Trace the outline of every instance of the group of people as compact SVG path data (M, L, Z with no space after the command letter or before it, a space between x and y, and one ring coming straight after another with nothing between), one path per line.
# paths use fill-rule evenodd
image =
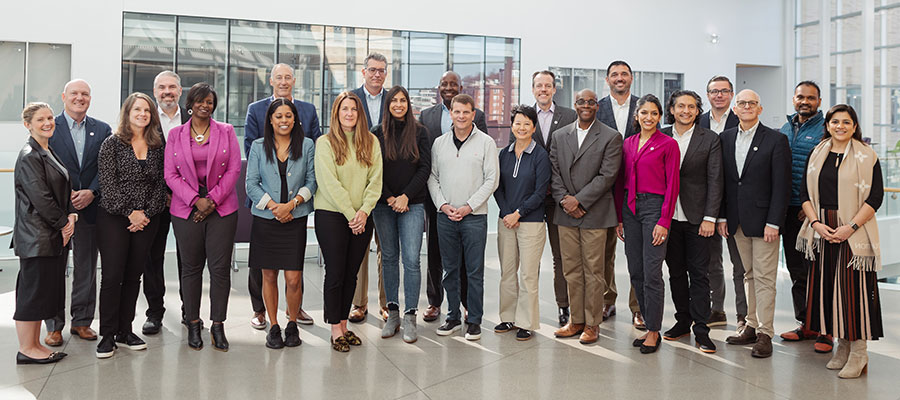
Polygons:
M436 334L449 336L465 327L466 340L481 338L488 204L492 196L498 205L497 244L501 268L498 334L515 330L516 340L529 340L539 327L538 284L543 245L550 240L560 338L577 337L583 345L599 341L599 324L616 314L615 239L624 240L631 290L629 303L634 327L647 331L633 341L643 354L657 352L662 339L677 340L693 333L696 346L706 354L717 351L709 327L725 325L722 242L725 237L733 266L738 330L726 343L752 346L753 357L771 357L779 240L782 235L798 328L780 334L785 341L815 339L816 352L831 352L835 336L839 344L827 366L843 377L858 377L867 365L866 342L883 336L876 274L881 266L876 213L884 193L878 155L863 141L854 109L840 104L821 115L819 86L809 80L797 84L792 98L796 111L779 132L760 123L761 99L750 89L736 93L728 77L714 76L705 88L711 109L704 114L700 95L690 90L677 90L663 103L651 93L640 98L631 94L632 70L625 61L615 61L606 69L610 95L601 98L589 88L576 93L573 110L554 103L556 79L551 71L537 71L531 76L535 106L516 105L510 113L510 144L498 150L472 97L461 93L461 76L449 70L438 81L440 101L415 118L408 91L402 87L383 88L388 66L385 56L373 52L364 59L362 87L337 95L323 135L314 105L294 99L293 67L277 63L270 72L273 95L249 105L245 128L247 203L240 205L235 187L241 175L241 152L233 126L212 120L219 98L209 83L194 84L180 108L181 81L173 71L161 72L154 81L154 99L140 92L129 95L121 109L117 130L87 115L91 88L82 80L69 81L62 94L66 110L55 117L47 104L29 103L21 115L30 136L17 161L14 248L20 259L15 320L20 344L17 363L52 363L66 356L40 344L40 320L47 321L46 345L60 346L65 319L65 270L71 241L74 252L71 334L92 341L97 252L101 257L99 358L111 357L119 346L141 351L147 344L131 330L142 276L148 305L143 335L161 331L165 288L162 267L170 221L176 235L179 291L189 348L203 348L200 302L204 266L210 270L210 338L215 350L229 350L224 330L230 287L230 267L239 206L249 207L252 215L248 285L253 311L251 327L268 330L265 346L274 349L301 345L298 324L314 323L302 307L304 251L310 214L325 263L324 314L334 351L346 352L363 342L347 325L365 320L368 310L368 252L373 235L377 246L379 304L383 339L401 333L404 342L415 343L422 274L419 263L423 232L427 234L427 322L438 319L445 293L449 309ZM665 299L664 260L675 307L675 325L661 333ZM284 271L288 324L278 323L279 271Z

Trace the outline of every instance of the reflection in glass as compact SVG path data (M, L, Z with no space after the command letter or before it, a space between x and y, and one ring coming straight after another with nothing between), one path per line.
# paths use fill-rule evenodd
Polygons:
M334 101L338 94L345 90L352 90L362 86L363 82L362 72L363 62L367 54L367 29L348 27L325 27L325 98L323 114L329 115ZM330 123L327 117L320 121L324 127Z
M269 73L275 62L275 56L277 32L275 23L256 22L231 20L228 77L227 114L227 122L234 126L239 135L242 135L248 106L253 102L267 96L271 96L272 92L269 82Z
M556 86L557 90L553 100L558 104L565 107L572 108L574 99L574 92L572 89L572 68L551 67L548 69L556 75Z
M484 108L488 129L487 133L497 141L498 146L506 146L509 137L508 133L510 124L509 113L513 105L519 102L518 96L519 68L518 57L519 45L517 39L488 37L486 41L486 54L484 88L485 97Z
M199 82L206 82L213 86L219 97L218 105L213 118L223 122L226 110L226 57L228 34L227 20L207 18L178 17L177 63L176 72L180 75L184 89L184 94L181 100L183 105L186 98L187 93L191 86Z
M683 88L683 74L673 73L665 73L663 85L664 85L664 97L659 99L664 105L674 92Z
M409 40L401 36L401 31L381 30L370 29L368 32L368 53L376 52L384 55L387 61L387 74L383 86L386 90L395 85L403 84L403 56L404 50L407 46L406 41Z
M5 60L0 65L0 76L4 76L0 81L0 121L19 121L21 111L24 107L25 59L25 43L19 42L0 42L0 60Z
M478 36L459 36L451 35L449 38L449 56L450 61L449 68L460 75L462 88L460 92L472 96L475 100L476 107L483 110L484 106L483 89L483 78L485 38Z
M406 83L409 91L414 112L416 116L424 109L433 106L440 100L437 88L441 76L447 69L447 45L448 37L444 34L415 32L403 32L408 38L408 72L406 78Z
M130 13L125 13L123 18L122 61L122 79L120 99L122 103L131 92L142 92L152 97L153 79L161 71L174 69L176 24L176 17L170 16Z
M65 85L71 78L71 45L61 44L29 43L28 52L27 70L26 75L27 79L26 88L27 86L26 102L40 101L48 103L54 111L61 111L63 106L61 94Z
M324 26L280 24L279 47L278 61L292 66L295 70L294 74L295 78L294 97L299 100L311 103L316 107L319 120L324 122L322 102L322 67L324 43ZM328 115L330 108L324 110L324 114Z

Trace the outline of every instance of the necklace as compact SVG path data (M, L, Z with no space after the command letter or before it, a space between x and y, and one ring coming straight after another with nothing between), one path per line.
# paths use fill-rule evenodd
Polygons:
M209 126L208 124L206 128L202 134L196 132L192 124L191 127L191 132L195 135L194 138L197 143L202 143L203 141L206 137L206 135L209 131Z

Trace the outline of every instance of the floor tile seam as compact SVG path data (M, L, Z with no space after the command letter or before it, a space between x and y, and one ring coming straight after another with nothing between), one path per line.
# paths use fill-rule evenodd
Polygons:
M405 373L402 369L398 367L384 351L382 351L381 347L373 344L373 345L378 352L406 379L416 387L419 391L424 393L423 389ZM409 396L415 392L409 393L402 396L398 397L398 399L404 397Z
M469 373L489 366L504 360L509 357L516 355L522 352L534 349L538 346L539 342L537 342L531 346L519 350L514 352L507 355L503 355L498 359L476 367L470 369L449 377L440 381L439 381L420 389L424 392L427 389L441 384L448 381Z
M791 399L791 397L783 395L771 388L767 388L754 383L740 377L724 371L707 364L705 358L695 359L690 358L685 354L681 354L672 350L664 350L672 352L677 356L687 359L690 362L696 363L713 371L713 373L719 373L737 380L754 387L765 391L785 399Z

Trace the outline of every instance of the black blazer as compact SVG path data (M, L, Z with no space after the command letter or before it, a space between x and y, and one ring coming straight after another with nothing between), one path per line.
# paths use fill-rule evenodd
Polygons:
M734 112L729 112L728 115L725 126L725 130L737 127L740 121ZM699 125L704 128L710 129L710 113L711 112L707 111L700 116Z
M371 130L374 125L368 107L367 92L365 89L364 85L351 91L358 96L362 102L368 125L366 129ZM383 103L380 107L382 111L382 119L384 116L384 109L385 105L389 103L389 99L387 99L387 91L382 87L382 97Z
M429 135L429 145L433 145L434 140L446 132L441 132L441 121L442 111L441 102L434 105L421 111L419 118L419 122L426 127ZM487 128L485 115L482 110L475 108L475 114L474 125L481 131L487 133Z
M724 197L719 216L727 219L729 234L734 235L739 225L747 237L762 237L766 223L778 226L783 226L791 192L791 152L786 136L759 123L742 169L742 176L738 177L735 153L735 144L738 128L734 128L723 131L720 135L723 158L724 184Z
M611 128L618 131L618 128L615 120L615 116L609 96L605 96L599 100L599 109L597 115L598 120ZM623 138L627 138L635 134L633 121L636 110L636 104L639 99L637 96L631 95L626 130Z
M88 116L85 117L85 145L82 161L79 165L75 146L63 111L55 118L56 126L54 134L49 140L49 144L67 170L73 190L91 189L96 197L89 206L79 212L81 223L95 224L97 209L101 197L98 174L98 157L101 145L106 138L110 136L111 130L110 126L104 122Z
M549 129L548 141L545 143L539 121L536 124L536 129L532 136L535 141L546 150L549 152L553 137L553 133L558 129L577 121L577 113L572 109L558 105L554 101L555 109L552 119L552 124ZM513 143L515 140L514 134L510 131L508 143ZM537 112L539 109L536 103L533 107L534 107Z
M680 189L679 193L681 206L689 223L699 225L705 216L718 217L722 200L723 182L721 142L718 136L710 130L699 126L695 126L691 139L680 166ZM660 130L666 135L673 136L673 126Z
M15 255L22 258L56 256L65 254L61 230L68 222L68 215L76 212L71 200L71 185L64 170L57 166L56 162L50 159L51 155L61 162L51 147L49 154L43 151L40 146L34 139L29 137L26 145L20 150L15 166L14 180L15 194L15 219L12 244Z

